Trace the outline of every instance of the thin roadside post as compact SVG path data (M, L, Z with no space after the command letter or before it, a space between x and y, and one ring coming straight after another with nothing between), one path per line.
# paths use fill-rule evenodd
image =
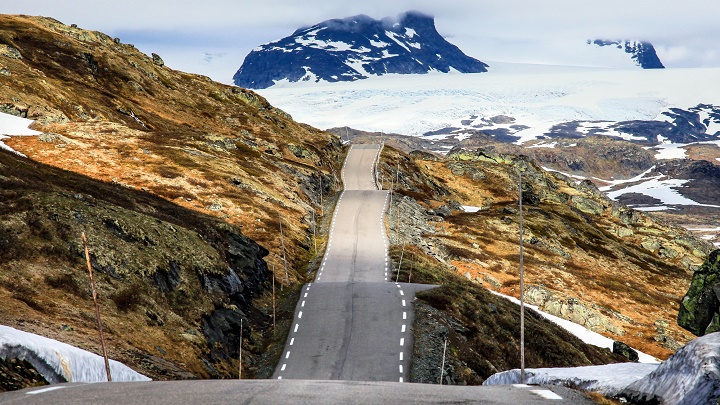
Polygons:
M443 384L444 372L444 368L446 353L447 341L447 337L445 337L443 348L443 353L441 367L441 374L439 383L440 383L441 386Z
M242 370L243 348L243 318L241 318L241 321L239 337L239 378L237 379L242 379Z
M100 310L95 286L94 279L90 257L88 243L85 233L83 231L82 236L87 264L90 279L95 310L98 327L106 370L107 378L108 382L111 382L112 380L108 356L107 353L104 336L100 314Z
M285 246L284 241L284 237L282 225L282 219L279 213L278 214L279 221L279 225L281 236L281 243L282 249L283 259L285 274L285 278L284 283L289 283L289 279L287 265Z
M524 325L524 290L523 245L523 219L522 196L522 174L519 168L518 170L519 178L519 228L520 232L519 243L519 266L520 288L520 352L521 374L520 383L525 385L525 348Z

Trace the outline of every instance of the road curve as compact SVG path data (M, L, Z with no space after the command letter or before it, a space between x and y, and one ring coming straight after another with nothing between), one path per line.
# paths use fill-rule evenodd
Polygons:
M380 149L380 145L354 145L349 152L343 169L344 191L340 197L332 220L327 249L315 281L304 286L295 313L295 317L282 355L273 377L279 379L372 381L407 382L412 350L412 301L416 290L430 287L391 282L392 272L387 250L388 244L384 223L385 209L389 198L388 192L376 189L374 170Z

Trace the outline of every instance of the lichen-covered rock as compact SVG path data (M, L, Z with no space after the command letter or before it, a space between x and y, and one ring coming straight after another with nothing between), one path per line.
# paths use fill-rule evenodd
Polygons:
M680 305L678 316L678 324L697 336L701 336L713 332L720 331L720 250L714 250L703 264L693 275L690 287Z
M625 343L617 341L613 341L613 353L619 354L629 359L630 361L637 362L639 358L637 351L633 349Z
M164 62L162 58L158 55L154 53L152 53L152 55L153 63L158 66L164 66Z
M604 207L599 203L591 199L581 196L573 196L571 199L573 205L581 211L588 214L596 215L600 215L604 211Z

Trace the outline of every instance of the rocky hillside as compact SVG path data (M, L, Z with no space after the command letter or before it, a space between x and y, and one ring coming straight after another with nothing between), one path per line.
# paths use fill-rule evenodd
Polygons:
M0 110L33 119L40 136L14 138L5 142L29 160L5 152L0 156L2 252L0 293L7 304L0 311L0 322L97 351L79 237L83 230L89 237L113 357L150 376L159 378L236 377L239 322L246 319L247 376L264 375L273 364L272 351L274 341L283 341L284 317L292 317L292 302L279 313L279 328L272 330L270 287L273 276L282 292L281 306L307 278L308 261L315 255L311 230L325 211L319 203L332 201L343 152L338 137L296 122L253 92L216 83L205 77L171 70L157 54L150 58L122 40L43 18L0 15Z
M471 151L456 149L445 159L422 152L404 153L385 147L382 161L382 176L387 189L391 178L399 177L398 187L388 222L391 241L397 245L413 246L434 259L436 266L450 268L470 281L508 295L518 296L518 170L523 173L524 231L527 301L552 314L571 320L614 339L622 341L659 358L665 358L692 337L674 321L681 299L688 287L692 273L712 250L712 245L693 236L686 230L669 225L648 214L632 210L607 198L589 181L578 183L560 174L543 171L533 160L523 156L501 154L481 149ZM411 266L406 257L402 267L403 275ZM466 212L462 206L474 206Z

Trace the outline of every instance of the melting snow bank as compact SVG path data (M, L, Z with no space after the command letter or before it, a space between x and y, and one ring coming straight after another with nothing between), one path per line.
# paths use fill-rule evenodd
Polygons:
M5 149L22 155L3 143L3 140L9 138L9 136L29 136L42 134L40 132L27 128L34 121L24 118L18 117L4 113L0 113L0 149Z
M720 331L697 338L681 348L676 353L645 377L631 384L624 389L620 396L635 402L659 403L669 405L715 404L720 397Z
M563 328L580 339L585 343L613 350L613 346L614 340L601 335L575 323L541 311L537 306L526 304L526 307L531 309L538 313L545 318ZM633 349L637 351L639 358L639 362L644 363L652 363L657 364L661 361L639 350ZM516 304L520 304L519 299L501 294L491 290L487 290L492 293L507 299Z
M627 363L571 368L550 368L526 369L526 384L547 384L568 386L590 391L596 391L610 397L622 398L634 403L647 403L673 405L716 404L720 396L720 331L697 338L688 343L662 364ZM515 384L520 382L520 371L516 369L491 375L483 385Z
M45 378L49 383L74 382L100 382L107 381L104 359L100 356L64 343L37 335L17 330L0 324L0 358L6 359L17 358L30 362ZM118 361L110 360L111 374L113 381L150 381L150 378L136 372Z
M590 391L596 391L610 397L616 396L629 385L643 378L658 368L658 364L632 363L620 363L598 366L591 366L568 368L548 368L526 369L526 384L551 385L560 385ZM520 369L515 369L493 374L482 385L503 385L520 383Z

